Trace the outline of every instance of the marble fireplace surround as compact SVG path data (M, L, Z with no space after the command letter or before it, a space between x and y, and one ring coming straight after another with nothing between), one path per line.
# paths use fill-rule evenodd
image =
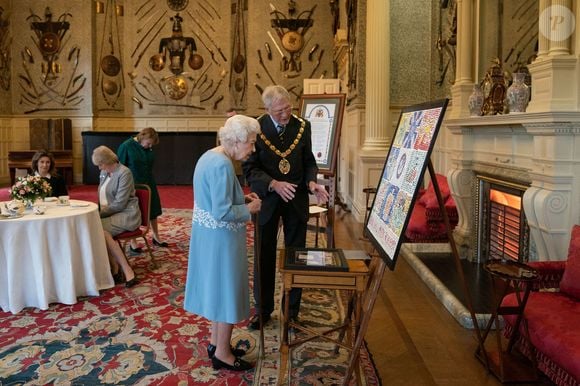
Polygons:
M572 225L580 222L580 112L552 112L547 113L530 113L448 119L443 124L450 132L447 143L452 165L447 175L452 193L459 213L459 222L454 232L461 256L474 259L475 235L474 193L477 173L517 182L531 186L524 192L523 205L530 229L531 242L534 246L529 261L566 260Z

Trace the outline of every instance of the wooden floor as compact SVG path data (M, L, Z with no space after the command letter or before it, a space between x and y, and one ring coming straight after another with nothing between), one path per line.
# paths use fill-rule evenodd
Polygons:
M400 258L397 262L395 271L386 271L365 338L384 385L500 385L497 379L487 373L484 367L474 356L477 343L472 331L462 328L440 303L404 259ZM367 249L367 242L361 241L362 225L354 220L351 215L338 211L335 227L335 240L337 248L350 249Z

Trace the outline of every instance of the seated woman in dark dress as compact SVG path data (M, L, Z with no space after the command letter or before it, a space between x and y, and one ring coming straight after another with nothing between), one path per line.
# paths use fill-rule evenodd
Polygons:
M33 156L31 165L33 173L44 178L50 185L52 189L51 197L52 196L56 197L69 195L64 178L57 173L55 165L55 159L52 153L48 152L45 150L39 150Z

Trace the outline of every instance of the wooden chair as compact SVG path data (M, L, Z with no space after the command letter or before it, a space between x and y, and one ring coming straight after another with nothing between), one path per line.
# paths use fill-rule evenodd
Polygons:
M149 254L151 267L153 270L156 266L150 245L146 237L150 227L150 221L149 217L151 202L151 191L148 185L141 184L135 184L135 193L138 199L140 212L141 212L141 225L136 229L132 231L126 231L113 237L119 244L126 258L125 249L126 243L139 238L142 238L146 246L146 252Z

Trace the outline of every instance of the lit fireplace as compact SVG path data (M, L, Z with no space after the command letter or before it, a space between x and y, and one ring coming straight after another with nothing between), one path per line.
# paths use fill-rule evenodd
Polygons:
M515 183L479 175L477 177L479 191L477 195L478 199L477 234L477 258L480 262L489 259L509 259L525 263L529 258L529 229L525 217L525 213L522 209L522 197L527 187Z
M459 215L459 222L453 233L461 256L473 261L483 261L490 253L480 254L476 246L480 240L477 217L482 209L478 201L481 184L475 176L482 175L520 184L521 188L507 192L521 197L522 210L525 214L525 221L520 222L529 226L529 238L524 237L518 255L533 261L559 261L567 258L571 227L580 220L580 164L577 159L580 152L580 116L577 111L528 112L524 114L507 114L478 117L464 117L460 106L453 118L444 120L448 131L439 134L439 153L434 157L436 165L446 173ZM466 99L462 105L467 106ZM524 191L523 195L516 191Z

